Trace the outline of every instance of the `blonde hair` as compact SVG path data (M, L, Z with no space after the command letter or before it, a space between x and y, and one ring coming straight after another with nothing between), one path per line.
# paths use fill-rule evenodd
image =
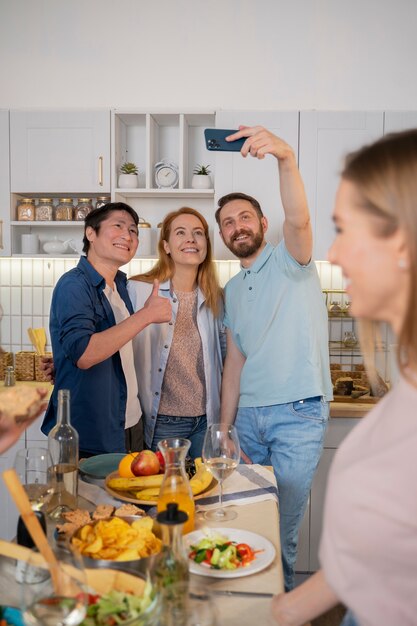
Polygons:
M411 379L407 374L407 367L417 370L417 195L417 129L388 135L352 154L347 156L342 178L355 184L362 198L361 209L378 218L378 236L388 237L400 229L405 233L410 265L410 289L405 316L398 338L397 359L400 372L406 378ZM367 320L359 320L359 332L366 365L372 379L376 377L375 360L375 337L379 336L378 323Z
M212 256L212 250L207 221L199 212L192 208L188 207L183 207L166 215L162 223L159 241L158 242L158 261L152 269L145 273L133 276L129 279L151 283L155 279L161 282L172 279L175 273L175 264L169 254L165 251L163 242L169 240L172 222L179 216L185 214L192 215L198 218L202 224L207 242L207 253L205 259L198 267L197 282L206 299L206 303L216 318L222 313L223 307L223 292L219 284L216 270Z

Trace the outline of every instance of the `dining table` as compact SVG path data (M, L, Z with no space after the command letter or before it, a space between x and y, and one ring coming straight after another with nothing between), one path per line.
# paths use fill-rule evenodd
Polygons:
M191 574L191 582L211 592L218 618L218 626L253 626L254 622L266 626L273 623L270 616L271 595L283 592L284 588L279 531L279 510L275 477L269 468L253 465L240 467L224 483L224 503L238 514L235 519L221 523L208 521L204 517L204 510L217 507L218 485L214 486L207 497L202 496L196 499L195 529L214 528L221 528L225 536L233 540L233 530L250 531L268 540L275 551L271 563L266 567L249 575L242 575L230 577L227 573L221 578ZM13 560L0 556L0 605L19 606L21 591L14 577L16 565ZM93 511L97 503L122 504L107 493L100 481L79 480L78 506ZM54 538L55 523L48 519L48 537L52 543ZM149 514L154 514L155 510L149 509Z

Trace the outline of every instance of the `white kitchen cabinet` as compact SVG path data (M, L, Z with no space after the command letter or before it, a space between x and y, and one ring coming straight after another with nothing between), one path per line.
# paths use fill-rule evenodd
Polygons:
M309 501L300 530L298 558L295 568L297 572L313 572L319 569L318 555L323 521L323 513L327 482L330 467L337 449L353 427L359 423L361 419L349 418L330 418L323 451L311 488Z
M417 111L385 111L384 128L384 134L401 131L414 128L415 130L417 127Z
M0 527L0 538L6 540L11 540L16 534L18 515L16 507L10 496L5 484L3 480L0 480L0 500L1 504ZM7 469L13 467L15 455L18 450L25 448L25 435L24 433L17 443L10 449L0 456L0 474Z
M104 195L110 191L110 111L88 111L66 110L34 111L12 110L10 114L11 160L11 191L21 195L46 194L50 195L81 194Z
M326 260L328 250L334 239L334 226L331 218L333 210L335 197L340 178L340 174L346 154L382 136L384 131L384 112L336 111L302 111L300 115L300 139L299 162L300 171L304 181L312 220L314 243L314 250L313 255L316 260Z
M216 160L215 204L223 195L233 192L242 192L257 198L268 220L269 226L267 236L268 241L275 246L282 237L282 226L284 219L284 215L280 198L277 160L270 155L264 160L259 160L248 156L245 160L238 152L215 152ZM239 125L251 126L262 125L286 141L298 156L298 139L299 111L217 111L216 116L216 128L237 129ZM217 225L214 224L214 245L215 257L221 259L235 259L233 255L222 242L219 234Z
M0 110L0 256L11 256L10 227L10 213L9 209L10 199L10 180L9 157L9 112L6 110Z

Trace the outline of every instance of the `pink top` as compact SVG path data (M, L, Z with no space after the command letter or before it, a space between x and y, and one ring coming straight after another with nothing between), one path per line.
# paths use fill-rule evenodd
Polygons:
M352 610L361 626L402 626L417 625L417 389L402 379L353 430L345 440L336 454L329 476L324 512L324 524L320 550L320 559L326 580L344 604Z

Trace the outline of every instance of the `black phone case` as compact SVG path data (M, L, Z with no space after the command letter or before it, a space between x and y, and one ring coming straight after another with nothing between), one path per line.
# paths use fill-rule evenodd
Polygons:
M237 130L229 130L213 128L211 129L205 129L204 133L207 149L211 151L224 151L239 152L247 138L243 138L230 142L226 142L224 138L237 132Z

